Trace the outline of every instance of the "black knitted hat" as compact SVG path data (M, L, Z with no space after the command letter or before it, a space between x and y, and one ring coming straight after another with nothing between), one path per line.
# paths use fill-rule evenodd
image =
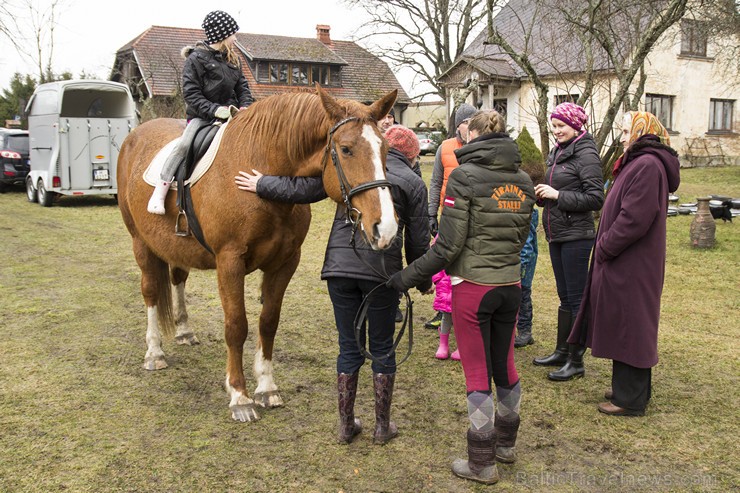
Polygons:
M205 18L202 24L202 28L205 32L208 44L214 44L222 41L238 31L239 27L235 20L227 13L223 11L216 10L209 13Z

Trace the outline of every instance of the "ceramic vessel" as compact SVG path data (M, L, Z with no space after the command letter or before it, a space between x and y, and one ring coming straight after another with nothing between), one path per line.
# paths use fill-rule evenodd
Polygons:
M709 206L710 197L702 197L697 199L698 205L696 213L690 227L690 235L691 243L694 248L713 248L715 241L715 233L716 227L714 219L711 214Z

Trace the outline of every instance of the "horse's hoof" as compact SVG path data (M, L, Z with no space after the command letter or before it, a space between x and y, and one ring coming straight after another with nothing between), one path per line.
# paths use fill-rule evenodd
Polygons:
M259 392L254 394L253 397L255 403L264 408L271 408L280 407L284 405L283 401L279 394L279 390L272 390L274 391Z
M235 421L244 422L249 422L256 421L260 419L260 417L255 407L254 403L250 403L246 404L239 404L230 406L232 417Z
M182 334L175 336L175 342L179 345L187 345L191 346L200 344L199 340L195 334L191 332L191 333Z
M164 369L168 367L168 364L163 356L156 357L149 357L145 358L145 361L143 366L145 370L149 370L151 371Z

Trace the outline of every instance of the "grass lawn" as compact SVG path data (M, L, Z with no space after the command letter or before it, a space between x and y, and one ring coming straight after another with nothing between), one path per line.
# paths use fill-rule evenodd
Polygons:
M715 248L703 252L689 246L690 216L669 217L667 264L659 343L660 362L653 372L653 399L644 418L613 418L597 413L596 406L610 382L611 362L586 356L586 378L562 384L546 380L547 369L532 366L531 358L549 353L554 348L557 299L544 233L540 234L540 257L534 283L534 345L515 351L523 389L517 464L498 467L502 478L493 489L455 478L448 469L453 458L464 456L467 416L463 377L459 362L434 360L437 334L422 327L433 314L432 299L414 292L415 353L399 370L392 414L401 435L384 447L373 446L367 430L351 446L336 445L335 332L330 300L319 275L334 205L327 200L312 207L314 216L300 265L286 295L275 351L275 372L286 406L262 412L262 420L249 424L232 422L222 386L225 364L222 314L214 272L193 271L188 282L189 319L202 343L192 348L164 341L169 368L158 372L144 371L146 315L139 289L140 275L115 201L108 197L63 198L50 209L27 203L23 189L0 195L0 422L0 492L276 492L324 492L613 491L728 491L740 489L740 455L737 450L740 395L740 223L717 222ZM740 168L682 169L681 203L709 193L740 197ZM356 412L370 431L374 420L370 367L362 369ZM247 278L247 310L254 329L259 312L257 275ZM251 331L245 349L245 368L251 368L255 339ZM427 180L432 170L427 157L422 168Z

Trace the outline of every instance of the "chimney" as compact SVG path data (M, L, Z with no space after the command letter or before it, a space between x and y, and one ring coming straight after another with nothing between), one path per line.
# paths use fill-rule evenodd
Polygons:
M332 46L333 44L330 37L330 25L317 25L316 27L317 35L317 39L327 46Z

